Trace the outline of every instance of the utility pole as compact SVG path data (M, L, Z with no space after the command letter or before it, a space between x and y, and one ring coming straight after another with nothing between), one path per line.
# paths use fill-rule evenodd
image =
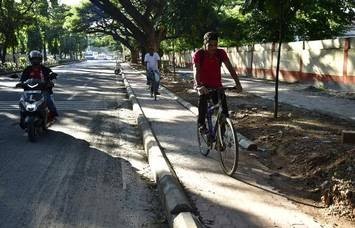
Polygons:
M282 39L283 27L283 0L280 0L280 4L279 25L279 40L278 53L277 64L276 73L275 84L275 88L274 107L274 118L276 119L278 116L278 94L279 76L280 61L281 53Z

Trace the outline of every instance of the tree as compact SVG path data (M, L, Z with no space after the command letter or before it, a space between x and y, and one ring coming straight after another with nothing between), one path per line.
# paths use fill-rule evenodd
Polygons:
M187 44L185 49L198 44L200 45L203 34L209 30L216 30L223 26L218 16L221 12L225 3L232 4L233 0L210 0L206 1L188 0L170 0L140 1L118 0L90 0L96 6L106 15L108 19L115 22L116 31L120 28L124 28L124 32L120 32L115 35L121 39L124 45L124 40L129 40L134 43L140 49L143 55L148 46L154 46L159 49L161 41L168 39L182 39L181 43ZM203 23L199 23L202 19Z
M64 26L68 29L73 32L84 32L90 34L102 34L111 36L117 43L125 45L132 53L136 52L138 47L138 43L134 40L133 36L127 28L113 20L107 15L99 8L95 6L88 2L85 2L78 7L76 7L71 9L69 14L66 18Z
M284 0L268 0L264 1L256 0L247 0L245 3L245 10L252 10L258 12L262 12L272 20L276 22L272 24L277 28L278 40L278 51L277 64L275 82L274 110L274 118L278 118L278 93L279 71L281 51L281 47L283 36L285 33L285 27L294 15L295 11L293 10L297 7L290 9L290 0L282 1Z
M35 36L37 48L38 49L43 51L45 61L47 56L47 51L54 55L54 59L59 54L60 58L64 55L69 55L71 59L77 59L80 54L86 47L86 41L85 36L79 33L74 34L64 28L63 27L64 21L70 9L67 5L59 5L58 1L54 0L50 1L44 0L37 0L34 6L31 11L32 15L34 19L32 24L35 24L37 28L31 36ZM41 48L38 48L40 44Z
M45 33L46 33L46 41L48 45L48 51L54 56L55 60L58 57L56 56L60 54L61 37L65 35L69 31L62 27L64 26L63 25L66 17L70 9L65 5L59 5L54 2L54 4L52 1L51 6L49 13L49 17L47 19L47 25Z
M263 1L259 0L246 0L244 6L244 12L250 12L258 22L254 25L269 24L267 28L272 33L264 32L260 32L264 30L259 27L259 35L260 34L264 34L272 41L279 40L275 86L274 118L277 118L278 112L278 83L280 59L281 45L283 41L290 41L294 40L298 37L305 39L319 39L330 38L339 34L344 29L346 24L350 24L354 14L354 4L353 0L343 0L339 1L327 0L320 1L294 0L267 0ZM278 33L278 38L274 37Z
M355 16L355 1L351 0L340 0L336 1L326 0L321 1L302 1L302 8L297 12L295 17L292 23L294 30L294 35L303 40L309 40L326 39L343 34L344 32L352 22Z
M90 41L89 40L90 45L95 46L93 47L105 48L110 51L115 51L119 50L122 51L121 45L112 38L114 37L107 35L101 35L103 34L93 37L89 37Z
M44 59L46 59L48 51L54 55L54 59L60 53L62 49L72 56L75 57L79 56L86 47L86 38L81 34L73 34L69 31L64 29L63 26L64 19L69 9L69 7L65 5L59 5L57 0L0 0L0 59L2 63L4 63L7 55L8 49L12 48L13 60L17 65L16 57L18 53L27 53L34 49L41 50L43 53ZM70 41L74 40L75 45L68 45L68 43L64 37L69 37ZM68 47L74 49L68 50Z
M166 33L166 29L161 20L164 9L167 1L160 0L152 1L141 1L119 0L115 1L103 0L90 0L93 4L99 8L108 15L114 20L118 23L124 27L126 27L129 32L142 49L146 49L151 45L158 48L160 46L160 42L165 38Z
M43 45L42 45L43 43L39 26L38 24L36 24L29 26L27 29L27 50L37 50L42 51Z
M331 0L314 1L302 0L254 0L246 0L244 6L244 13L246 13L246 21L249 25L249 37L251 41L258 42L268 42L278 40L279 20L278 18L281 2L283 6L282 11L284 16L282 22L285 26L283 40L286 41L293 41L297 39L309 40L333 38L334 36L338 36L351 24L355 14L355 2L352 0L341 0L337 1Z
M13 47L13 53L15 47L18 43L16 33L21 27L28 23L28 17L26 14L33 4L34 0L30 1L31 2L25 1L21 1L21 2L13 0L0 0L0 54L1 62L4 63L6 56L8 47Z
M224 1L203 1L173 0L168 3L166 8L166 12L163 16L163 20L168 30L168 34L167 37L168 39L173 38L173 39L178 38L182 39L186 41L192 46L197 46L201 45L201 38L206 31L213 30L218 30L220 26L220 21L218 17L219 10ZM204 23L199 23L202 21Z

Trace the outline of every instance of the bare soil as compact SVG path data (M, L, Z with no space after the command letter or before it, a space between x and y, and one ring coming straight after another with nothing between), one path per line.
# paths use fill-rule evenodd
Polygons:
M276 186L279 191L293 194L302 199L308 200L322 209L321 213L330 220L336 220L335 224L342 224L342 220L349 224L355 224L355 146L341 143L341 131L355 129L355 123L349 122L303 109L280 103L278 117L274 119L273 101L261 98L246 92L239 94L231 91L227 91L229 109L232 113L231 117L236 127L238 132L257 143L259 149L252 154L248 159L256 159L270 170L273 170L268 181L271 185ZM181 80L169 73L163 75L161 83L177 95L194 105L198 104L198 97L193 88L192 80ZM304 93L320 93L331 97L335 94L309 89ZM348 98L353 99L353 95Z

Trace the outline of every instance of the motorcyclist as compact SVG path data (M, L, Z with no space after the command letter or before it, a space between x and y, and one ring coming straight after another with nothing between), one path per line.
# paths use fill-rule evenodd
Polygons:
M29 54L28 58L31 64L31 65L26 67L22 73L20 81L23 83L24 82L28 79L37 79L46 81L48 85L44 91L44 95L46 100L49 111L49 115L48 120L51 121L55 120L58 115L58 113L54 103L51 97L53 93L52 89L54 85L52 81L52 80L56 78L56 74L52 72L53 71L49 68L42 65L42 56L41 52L36 50L32 50ZM20 125L23 129L24 125L24 121L21 115L21 117Z

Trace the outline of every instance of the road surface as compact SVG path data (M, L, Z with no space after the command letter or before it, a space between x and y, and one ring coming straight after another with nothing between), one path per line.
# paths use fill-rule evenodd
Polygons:
M0 75L0 223L0 227L167 227L160 204L158 193L152 181L151 173L142 147L140 134L122 81L113 74L114 61L90 61L82 63L56 67L52 69L59 74L55 90L55 102L60 114L59 121L49 128L49 132L34 143L29 142L24 131L18 125L18 101L21 91L13 88L17 80Z

